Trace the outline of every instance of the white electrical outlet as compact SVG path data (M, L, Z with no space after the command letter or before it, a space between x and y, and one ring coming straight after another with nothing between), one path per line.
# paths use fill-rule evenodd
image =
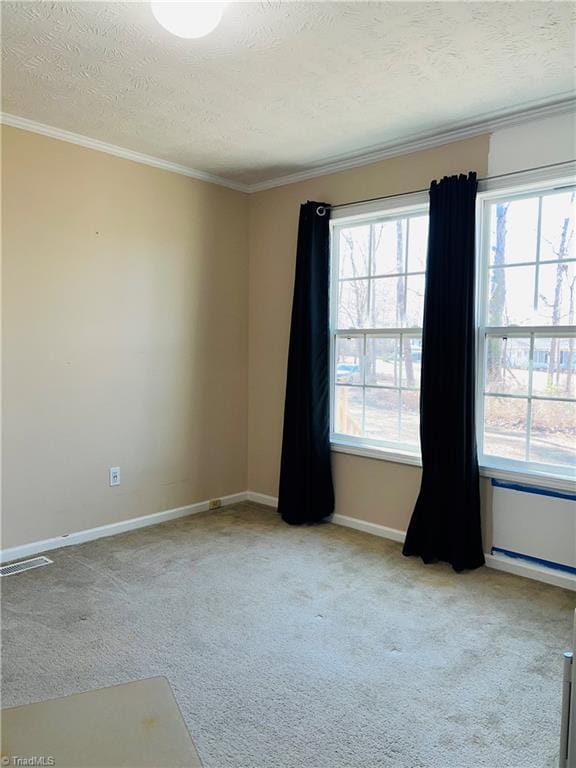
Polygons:
M116 486L120 485L121 481L121 476L120 467L109 467L109 486Z

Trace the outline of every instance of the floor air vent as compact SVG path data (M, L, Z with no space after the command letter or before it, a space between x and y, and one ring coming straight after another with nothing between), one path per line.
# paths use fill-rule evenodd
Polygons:
M5 576L17 574L32 569L53 563L49 558L42 556L13 563L0 567L0 576Z

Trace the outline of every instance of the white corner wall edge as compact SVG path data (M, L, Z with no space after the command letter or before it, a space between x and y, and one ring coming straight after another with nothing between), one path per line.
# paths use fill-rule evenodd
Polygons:
M0 124L6 125L85 147L139 163L182 175L202 181L245 193L249 191L248 186L231 180L159 158L141 153L125 148L52 126L44 124L22 117L8 113L0 112Z
M517 125L505 127L493 133L490 140L488 163L488 176L503 175L528 167L550 166L576 157L576 110L547 116Z
M518 559L500 555L485 554L486 567L539 581L570 590L576 591L576 577L566 573ZM351 528L401 543L405 540L405 531L388 527L378 524L339 514L334 514L331 523ZM247 500L264 504L271 507L277 507L277 498L254 492L247 491Z
M203 512L209 510L209 501L207 500L189 505L101 526L52 538L0 550L0 563L5 563L46 551L83 543L150 526ZM247 501L247 492L241 492L220 498L222 506Z

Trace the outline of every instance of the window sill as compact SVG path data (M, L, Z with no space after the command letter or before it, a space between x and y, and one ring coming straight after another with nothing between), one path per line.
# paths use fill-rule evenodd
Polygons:
M421 467L421 456L408 453L370 445L359 445L335 441L331 441L331 448L332 452L341 453L382 460L390 462L406 464Z
M484 477L564 491L576 492L576 480L568 476L554 476L543 473L533 472L521 472L514 470L507 470L494 467L480 466L480 475ZM418 467L422 465L420 456L401 452L379 447L364 445L357 445L331 441L331 452L340 453L396 463L405 464Z

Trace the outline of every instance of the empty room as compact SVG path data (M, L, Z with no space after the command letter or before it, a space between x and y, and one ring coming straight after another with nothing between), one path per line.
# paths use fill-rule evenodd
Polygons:
M262 2L4 0L1 4L2 447L0 757L2 766L109 768L576 768L576 213L576 6L571 2L510 1Z

